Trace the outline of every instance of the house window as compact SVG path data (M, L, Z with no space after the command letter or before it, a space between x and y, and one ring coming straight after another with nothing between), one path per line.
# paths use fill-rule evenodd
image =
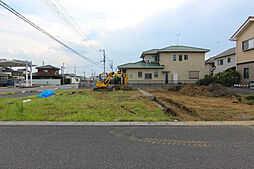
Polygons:
M179 55L179 61L182 61L183 57L182 59L182 55Z
M154 77L157 78L158 78L158 72L154 72Z
M123 69L122 72L125 73L126 73L126 69Z
M152 62L159 62L159 57L157 56L152 56L151 61Z
M227 59L228 63L231 63L231 58L230 57Z
M199 79L199 71L189 71L189 79Z
M176 55L174 53L173 57L173 61L176 61Z
M249 78L249 68L244 68L244 78L247 79Z
M254 37L253 39L247 40L242 42L242 50L245 51L250 49L254 49Z
M138 78L142 78L142 72L138 72Z
M145 79L152 79L152 74L150 73L146 73L145 75Z
M184 60L188 60L188 55L184 55Z
M43 72L48 72L48 70L43 70Z
M223 65L223 59L219 60L217 62L218 66Z

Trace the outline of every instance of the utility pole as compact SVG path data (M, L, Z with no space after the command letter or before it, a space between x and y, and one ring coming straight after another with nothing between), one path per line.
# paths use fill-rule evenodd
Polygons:
M110 61L110 66L112 70L112 73L114 71L113 68L113 60Z
M177 34L176 33L177 41L177 47L179 44L179 38L181 35L181 33Z
M106 58L105 49L101 50L98 51L103 52L103 60L102 61L104 65L104 70L103 72L105 75L106 71L105 73L105 68Z
M76 78L76 64L74 68L75 80Z
M28 61L26 59L26 88L28 85Z
M28 62L30 63L30 86L32 86L32 70L33 64L32 66L32 61Z
M65 80L64 70L65 66L64 68L64 64L63 62L62 69L62 75L63 81L63 85L65 85L64 78Z

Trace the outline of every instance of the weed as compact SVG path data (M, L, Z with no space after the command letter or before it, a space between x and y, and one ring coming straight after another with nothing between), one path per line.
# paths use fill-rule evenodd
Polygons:
M254 95L247 95L244 97L248 100L254 100Z
M124 91L102 92L95 92L91 90L74 90L70 91L57 91L55 97L43 98L39 98L36 96L25 97L30 99L33 101L22 104L19 99L11 98L4 98L0 99L0 104L2 108L0 111L0 120L14 120L37 121L172 121L172 118L164 114L162 110L155 105L151 101L144 97L137 91ZM6 102L13 102L13 104L6 104Z

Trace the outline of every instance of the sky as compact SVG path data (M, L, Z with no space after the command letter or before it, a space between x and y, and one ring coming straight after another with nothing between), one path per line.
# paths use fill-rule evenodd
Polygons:
M110 64L112 59L115 72L117 66L122 64L139 61L141 53L146 50L176 45L176 34L182 34L179 38L179 45L184 45L209 49L212 51L206 54L206 58L213 56L227 49L235 46L235 42L228 40L250 15L254 15L254 0L248 0L173 0L92 0L1 0L46 31L80 53L87 58L94 60L98 64L92 64L87 60L75 54L43 34L20 19L5 9L0 6L0 58L12 59L31 60L35 65L49 64L60 67L65 63L65 73L73 73L76 66L77 74L82 75L90 76L92 72L98 73L103 72L102 62L103 57L100 49L106 49L106 71L111 71ZM60 9L64 9L75 22L78 26L70 26L63 18L56 14L47 5L51 1Z

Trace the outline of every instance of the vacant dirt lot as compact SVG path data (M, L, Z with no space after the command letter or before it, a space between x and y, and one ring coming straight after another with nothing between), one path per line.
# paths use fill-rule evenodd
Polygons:
M160 104L164 106L164 111L171 115L175 116L176 119L181 120L190 121L194 120L211 121L223 121L227 120L231 121L236 120L254 120L254 105L248 105L244 103L239 103L237 96L232 95L232 96L221 97L207 96L197 95L193 94L193 90L191 91L193 95L188 95L188 91L184 90L185 91L178 91L179 89L174 90L162 89L146 89L146 91L154 95Z

